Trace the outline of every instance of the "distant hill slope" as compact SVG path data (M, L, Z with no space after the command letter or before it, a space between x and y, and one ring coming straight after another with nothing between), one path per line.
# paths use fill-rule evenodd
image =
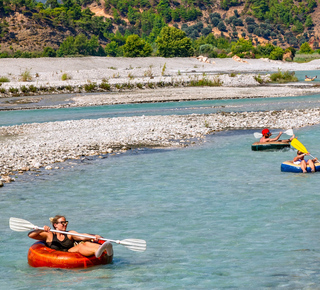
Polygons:
M302 43L309 42L314 49L319 48L320 26L320 8L315 0L302 0L298 2L286 0L279 2L268 0L222 0L218 1L206 0L142 0L138 1L132 0L66 0L62 1L65 5L59 5L54 9L48 9L47 5L48 1L40 1L44 4L29 0L33 7L28 7L25 0L15 0L19 5L7 4L11 1L0 0L0 39L1 51L41 51L47 46L57 49L68 36L75 36L82 33L89 37L93 34L98 35L101 45L105 46L117 31L124 36L134 33L146 38L151 44L164 25L174 26L185 31L187 36L194 39L213 33L217 37L223 36L234 41L240 38L252 39L254 45L269 43L285 48L291 46L298 49ZM106 22L102 28L101 22ZM50 0L51 4L56 0Z

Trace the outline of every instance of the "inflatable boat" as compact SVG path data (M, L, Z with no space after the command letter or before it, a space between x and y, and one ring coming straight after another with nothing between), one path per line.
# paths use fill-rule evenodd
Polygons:
M79 253L72 253L54 250L46 246L44 242L40 241L35 243L29 248L28 255L28 262L30 266L35 267L40 267L63 268L87 268L92 266L103 265L111 263L113 259L113 255L109 256L104 252L98 259L94 255L89 257L84 256Z
M312 77L307 77L306 75L305 81L314 81L317 77L318 76Z
M295 164L291 161L286 161L281 164L281 171L284 172L302 173L303 172L301 168L300 164ZM316 161L315 166L316 171L320 171L320 163ZM307 172L311 172L311 169L309 165L307 165Z
M256 142L252 144L251 148L253 151L270 150L278 150L286 148L290 148L290 143L276 142L270 142L264 143Z

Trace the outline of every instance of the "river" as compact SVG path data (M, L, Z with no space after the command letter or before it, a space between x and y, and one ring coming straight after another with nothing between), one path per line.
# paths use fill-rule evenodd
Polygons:
M319 173L305 175L280 172L280 162L294 158L295 150L265 152L251 151L254 130L225 131L206 138L206 142L181 149L138 149L103 159L87 158L81 162L71 161L62 169L43 172L36 175L17 177L17 181L1 188L0 203L1 218L0 223L0 289L85 289L92 288L121 289L261 289L279 288L286 289L316 289L320 282L319 238L319 195L317 190ZM144 253L133 252L120 245L114 245L114 260L112 264L83 270L64 270L44 268L31 268L27 262L27 252L33 241L27 237L27 233L10 231L8 223L10 217L24 218L39 226L50 223L48 218L57 214L64 214L69 221L68 230L99 234L106 238L115 239L137 238L147 240L147 249ZM271 99L233 100L229 104L243 110L266 109L270 103L277 104L308 103L314 107L319 96ZM295 134L315 157L319 153L320 125L295 130ZM35 115L49 114L36 109L19 120L16 114L25 112L0 112L11 115L11 124L25 122L28 115L31 122L43 122ZM79 108L79 118L95 117L93 111L98 110L97 115L103 114L99 108ZM200 108L214 106L218 104L189 102L186 110L201 112ZM136 106L133 111L142 111L146 114L146 107L151 106L153 111L162 111L154 104ZM162 104L164 111L184 111L184 104L170 108L171 104ZM117 108L130 113L129 105ZM6 117L1 116L1 124L6 123ZM61 114L74 118L70 112Z

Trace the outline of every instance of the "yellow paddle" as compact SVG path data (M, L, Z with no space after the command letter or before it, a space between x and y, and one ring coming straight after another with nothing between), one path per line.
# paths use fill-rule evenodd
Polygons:
M296 149L302 152L302 153L309 154L313 159L317 159L315 157L310 154L306 148L298 139L295 138L291 141L291 145Z

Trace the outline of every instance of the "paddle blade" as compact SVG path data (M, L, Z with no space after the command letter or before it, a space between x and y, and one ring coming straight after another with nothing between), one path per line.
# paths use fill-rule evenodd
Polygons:
M293 134L293 129L289 129L284 132L286 135L292 136Z
M118 241L118 243L124 246L133 251L142 252L146 250L146 241L138 239L126 239L124 240Z
M307 149L305 147L298 139L294 138L291 142L291 145L296 149L302 152L303 153L308 153Z
M28 221L22 219L11 217L10 217L9 221L9 225L11 230L20 232L32 230L37 228L37 227Z
M262 136L262 134L257 132L255 132L254 135L255 138L261 138Z

